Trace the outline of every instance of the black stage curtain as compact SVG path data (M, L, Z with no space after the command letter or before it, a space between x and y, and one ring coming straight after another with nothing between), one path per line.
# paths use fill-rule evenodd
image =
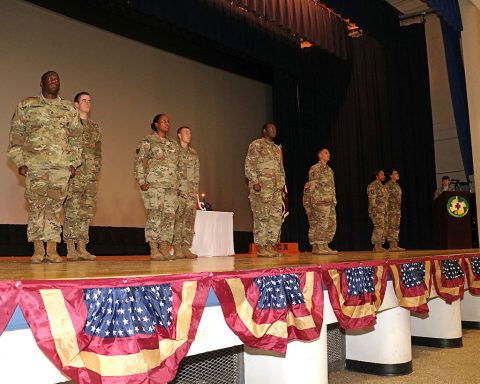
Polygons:
M414 25L402 29L396 42L387 46L368 36L350 40L351 60L345 62L334 58L319 49L313 48L303 50L301 76L298 81L298 88L300 125L287 130L279 129L279 142L285 143L286 170L290 196L290 216L284 226L283 241L299 241L300 249L308 249L307 220L301 202L303 185L308 178L308 168L316 162L316 151L323 147L329 148L332 156L330 164L335 173L338 206L337 213L338 228L333 246L343 250L361 250L370 248L371 225L368 216L366 187L374 178L373 174L379 167L389 174L394 167L401 173L400 184L403 190L402 222L400 240L408 248L431 248L431 199L435 184L434 150L425 38L423 25ZM285 90L274 85L274 94L284 94ZM276 115L281 127L290 125L291 121L281 125L281 116ZM292 104L288 94L283 107ZM277 102L273 105L277 110L282 103Z
M294 1L286 0L233 0L234 4L261 18L273 23L277 26L286 30L292 35L302 37L324 50L331 53L340 58L346 58L346 44L347 36L345 32L345 22L341 19L332 15L328 10L311 0L298 0ZM215 0L223 2L226 0Z

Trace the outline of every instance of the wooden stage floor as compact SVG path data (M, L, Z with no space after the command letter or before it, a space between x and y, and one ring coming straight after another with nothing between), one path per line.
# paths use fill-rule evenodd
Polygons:
M333 264L347 262L357 262L379 260L413 259L419 257L464 254L480 254L480 249L466 249L464 250L411 250L403 252L381 253L374 253L370 251L342 252L337 255L320 256L309 253L303 253L276 258L260 258L246 254L238 254L234 256L218 257L201 257L195 260L151 261L148 256L99 256L96 261L71 262L58 264L30 264L30 257L0 257L0 280L43 280L128 277L207 272L226 272L312 265Z

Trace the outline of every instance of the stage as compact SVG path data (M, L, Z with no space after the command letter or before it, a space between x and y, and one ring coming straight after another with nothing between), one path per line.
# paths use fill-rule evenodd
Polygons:
M328 383L330 345L327 340L331 325L342 330L345 352L344 363L348 369L380 375L398 375L413 372L411 343L442 347L462 347L462 324L480 328L480 249L462 249L458 250L412 250L392 253L344 252L334 255L317 255L302 253L276 258L260 258L248 254L220 257L200 257L194 260L150 261L148 256L99 256L96 261L69 262L58 264L30 264L30 257L0 257L0 354L5 357L2 361L2 374L10 382L33 382L52 384L71 378L82 384L100 383L108 376L126 383L165 383L183 373L178 364L186 356L204 359L208 354L235 348L242 348L242 368L246 383L267 382L290 383L296 380L308 384ZM125 328L111 328L116 332L128 331L133 333L110 338L100 335L111 331L106 325L91 325L108 312L114 313L101 321L127 324ZM356 280L360 278L365 286L361 293L350 291L350 272ZM403 276L405 266L415 270L418 284L414 284ZM147 303L169 306L170 315L159 307L149 312ZM152 319L159 314L167 315L168 323L143 317L147 312ZM302 299L278 299L293 292ZM27 371L23 369L23 361L36 361ZM142 329L144 321L154 321L152 327ZM2 327L12 318L2 335Z
M300 253L296 255L288 255L278 258L262 258L247 254L238 254L234 256L216 257L200 257L194 260L186 259L167 261L151 261L148 256L143 255L121 256L99 256L96 261L69 262L58 264L30 264L30 257L0 257L0 280L49 280L72 279L113 278L166 275L187 274L195 273L249 271L282 268L328 265L343 263L356 263L386 260L406 260L418 258L455 255L473 255L480 254L480 249L462 249L460 250L410 250L402 252L396 252L374 253L370 251L341 252L336 255L314 255L310 253Z

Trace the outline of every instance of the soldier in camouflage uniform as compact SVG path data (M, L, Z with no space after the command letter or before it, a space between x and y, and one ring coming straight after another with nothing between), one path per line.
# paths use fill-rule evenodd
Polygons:
M272 123L266 123L262 128L262 138L253 141L249 146L245 162L245 175L249 182L249 197L253 214L254 226L254 240L258 247L258 256L264 257L283 256L280 252L276 251L274 247L279 240L282 222L282 191L285 185L285 175L282 160L281 149L273 142L276 135L276 126Z
M330 154L327 148L322 148L317 154L319 160L318 163L312 166L309 171L309 175L311 203L311 212L313 217L313 221L309 221L309 233L312 232L312 236L309 240L312 245L312 253L317 254L334 254L338 252L329 248L328 244L332 241L336 231L336 215L335 208L337 204L333 172L327 164L330 159Z
M386 223L386 212L388 195L383 182L385 178L383 169L376 172L375 180L367 186L367 192L369 203L369 216L373 223L374 227L371 239L372 244L374 245L373 252L383 252L388 251L381 246L385 243L386 231L385 225Z
M393 170L390 176L390 180L385 185L388 195L386 215L386 236L389 243L389 251L404 251L405 249L398 246L400 225L401 213L402 190L397 181L399 180L399 173L395 170Z
M152 260L159 260L174 259L175 256L170 255L169 248L173 241L175 215L178 205L179 181L178 177L179 145L173 140L167 136L170 126L169 117L164 114L158 114L153 120L151 127L154 132L144 138L137 148L134 166L135 177L140 187L141 193L148 215L145 230L145 238L150 247L150 255Z
M86 92L81 92L74 97L74 104L78 111L82 128L82 165L77 169L75 177L71 179L69 183L68 194L65 202L64 211L64 215L65 219L63 229L63 236L67 246L67 260L72 261L79 260L95 260L95 256L89 253L86 248L86 245L89 241L89 227L93 216L96 203L96 199L97 181L101 166L101 134L97 123L89 119L91 96Z
M25 98L18 105L12 118L8 151L8 155L18 168L19 174L26 177L25 196L28 202L28 224L27 231L28 241L34 243L34 253L31 259L31 263L40 263L44 260L57 263L62 261L57 252L57 245L60 241L61 228L60 219L62 205L66 197L69 178L75 174L75 169L80 163L80 147L79 143L81 132L78 121L77 112L71 102L61 99L58 95L60 88L60 80L58 74L52 70L42 75L40 84L41 88L41 96ZM45 256L44 240L47 244Z
M443 192L448 191L453 191L454 189L453 185L450 184L450 180L449 176L445 175L447 176L443 176L441 182L442 182L442 186L436 189L434 193L433 200L434 200L440 196Z
M198 256L190 251L194 235L194 228L196 213L196 204L199 182L199 159L196 151L190 146L191 140L191 131L189 127L184 126L176 130L180 145L178 171L180 187L179 186L178 208L176 213L174 231L173 243L175 258L189 258L193 259Z

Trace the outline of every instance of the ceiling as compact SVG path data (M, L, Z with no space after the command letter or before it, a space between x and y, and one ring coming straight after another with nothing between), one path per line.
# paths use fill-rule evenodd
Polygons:
M428 13L431 12L431 8L428 5L426 0L386 0L387 2L403 14L400 18L404 18L405 16L409 16L418 15L424 12Z

